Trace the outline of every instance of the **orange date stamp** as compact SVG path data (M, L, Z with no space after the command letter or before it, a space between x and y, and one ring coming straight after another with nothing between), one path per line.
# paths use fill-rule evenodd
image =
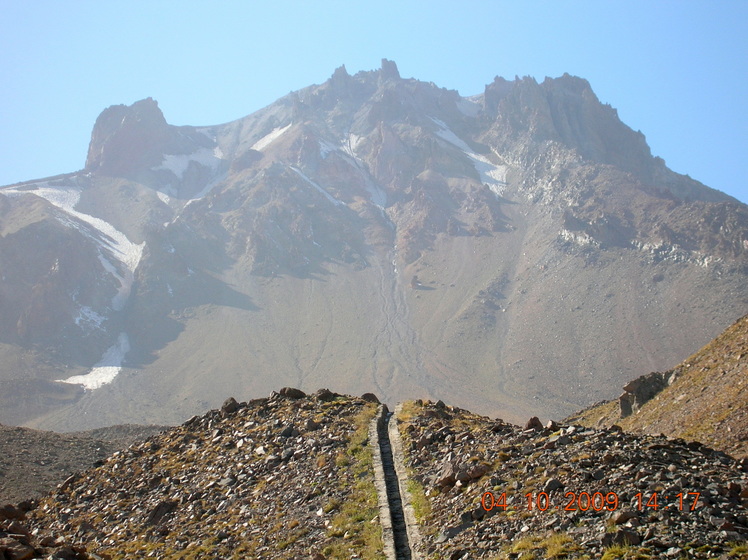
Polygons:
M497 509L505 511L510 510L539 511L543 512L548 510L579 511L616 511L621 504L618 494L614 492L601 493L575 492L570 491L565 493L563 503L554 503L551 496L546 492L529 492L524 495L525 500L515 499L513 504L508 503L506 491L496 495L492 492L488 491L482 495L481 506L487 513ZM656 510L673 506L681 511L695 511L699 502L700 492L680 492L671 497L658 492L653 492L650 494L638 493L633 496L634 500L633 506L640 511Z

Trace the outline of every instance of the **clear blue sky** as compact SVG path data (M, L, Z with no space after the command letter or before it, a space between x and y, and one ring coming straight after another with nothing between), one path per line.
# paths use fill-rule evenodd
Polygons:
M156 99L170 124L213 125L248 115L289 92L326 80L341 63L352 73L378 68L383 57L396 61L403 77L413 77L470 95L478 93L496 76L558 77L566 72L586 78L602 101L616 107L623 122L645 134L654 155L664 158L670 167L748 203L748 185L744 170L748 155L748 0L689 1L618 0L488 1L286 1L163 2L111 1L0 1L0 185L81 169L84 163L91 129L98 114L109 105L132 102L150 96Z

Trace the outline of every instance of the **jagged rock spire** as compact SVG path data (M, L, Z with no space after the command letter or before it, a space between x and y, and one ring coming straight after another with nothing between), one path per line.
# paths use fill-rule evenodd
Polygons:
M383 58L381 62L381 72L380 76L382 82L392 79L396 80L401 78L397 66L395 62L387 59Z

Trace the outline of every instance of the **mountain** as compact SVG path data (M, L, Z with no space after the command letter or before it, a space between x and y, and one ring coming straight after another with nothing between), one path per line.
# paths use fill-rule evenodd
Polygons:
M675 171L651 154L643 135L623 125L614 109L599 102L586 80L568 75L538 83L532 78L496 79L480 95L465 97L430 83L401 77L394 62L384 60L380 69L352 74L339 67L327 82L292 93L261 110L228 124L200 127L168 125L154 99L107 108L95 122L84 170L0 188L0 422L60 430L78 430L118 423L177 424L222 402L226 394L260 395L282 384L307 389L326 385L342 393L374 392L389 402L425 395L514 420L537 414L558 418L614 394L626 380L680 361L748 311L748 207Z
M629 382L618 400L598 404L570 417L569 421L597 427L617 424L629 431L642 434L664 434L670 437L697 440L738 457L748 457L748 380L745 375L748 370L748 316L743 316L714 340L675 367L664 372L653 372Z
M44 557L97 560L127 558L353 558L619 558L746 558L748 463L694 442L628 434L618 429L592 429L549 422L545 427L534 417L523 428L438 402L418 400L402 403L391 418L372 394L359 399L322 389L311 395L287 387L269 397L241 403L229 398L223 406L109 456L96 467L73 475L37 503L0 507L0 553L10 558ZM407 522L406 539L399 549L397 536ZM392 477L399 494L385 481Z

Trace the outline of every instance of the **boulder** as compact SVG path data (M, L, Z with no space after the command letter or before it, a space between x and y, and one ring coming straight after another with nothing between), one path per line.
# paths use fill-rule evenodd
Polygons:
M238 403L233 397L229 397L223 404L221 408L221 414L225 417L237 411L239 407Z
M620 529L614 533L606 533L603 537L601 543L603 547L609 547L615 545L625 546L630 545L637 545L641 543L641 539L637 533L630 530Z
M307 397L305 393L299 389L290 387L285 387L280 390L280 395L292 399L299 399Z
M329 389L323 388L317 391L314 396L318 400L324 402L328 402L333 400L339 395L330 391Z
M9 560L26 560L34 557L35 553L35 549L30 545L20 542L13 538L9 537L0 538L0 556Z
M457 471L456 465L452 462L445 462L434 480L434 485L438 487L452 487L456 481Z

